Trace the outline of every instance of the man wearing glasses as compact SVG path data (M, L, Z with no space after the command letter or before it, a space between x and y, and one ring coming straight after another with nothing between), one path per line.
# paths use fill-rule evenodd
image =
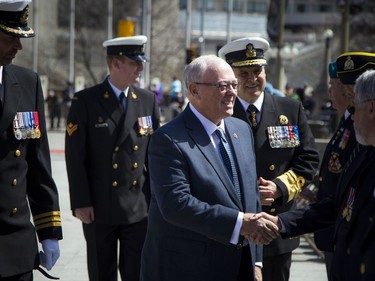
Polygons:
M265 66L267 62L264 54L269 48L269 43L263 38L252 37L238 39L227 44L219 50L219 56L224 59L231 65L239 83L238 96L235 103L233 116L241 119L249 123L253 129L259 187L263 211L274 215L295 208L295 199L304 187L310 184L316 172L319 162L319 157L313 136L307 122L306 115L300 102L291 99L271 95L265 92L266 80ZM262 273L258 267L257 274L263 274L263 281L287 281L289 277L292 251L298 247L300 238L296 238L285 240L279 238L264 246Z
M149 211L148 231L142 253L141 274L141 281L190 281L194 280L217 281L243 281L254 280L254 264L262 260L262 247L254 243L267 243L275 237L276 225L265 220L257 221L252 220L255 214L261 210L258 191L251 128L244 122L236 118L232 118L233 107L237 94L237 80L230 66L223 60L214 55L200 57L186 66L184 74L189 103L183 112L170 122L156 130L151 139L148 152L151 189L151 201Z

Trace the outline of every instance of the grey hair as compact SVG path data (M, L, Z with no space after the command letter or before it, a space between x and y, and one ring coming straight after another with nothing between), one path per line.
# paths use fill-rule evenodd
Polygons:
M184 74L184 83L187 91L189 89L189 85L192 83L197 82L202 82L201 78L208 68L214 64L215 65L219 65L224 63L227 64L226 61L212 54L213 55L204 55L197 58L185 67Z
M355 96L356 95L359 102L372 99L375 99L375 70L367 70L357 78L354 87Z

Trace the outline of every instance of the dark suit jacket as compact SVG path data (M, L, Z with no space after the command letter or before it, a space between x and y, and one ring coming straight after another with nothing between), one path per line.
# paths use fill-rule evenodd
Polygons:
M362 149L346 171L341 176L338 182L338 189L336 194L317 203L311 205L310 209L306 211L302 210L295 210L278 215L286 227L286 232L282 237L289 237L315 231L334 224L335 229L334 238L335 249L333 258L332 273L335 281L358 280L375 280L375 270L374 266L375 250L375 224L374 220L375 208L375 177L372 175L375 170L375 149L366 147ZM346 205L349 188L355 186L356 191L353 210L351 218L349 222L345 222L342 215L344 206Z
M317 170L319 162L319 157L314 138L308 125L305 113L300 102L287 98L269 95L265 92L260 121L254 136L255 142L256 164L258 177L262 177L267 180L273 180L281 190L283 195L270 206L263 206L263 211L275 215L288 210L295 208L295 200L296 196L289 194L289 184L298 185L299 180L303 178L304 183L300 190L309 184L312 180ZM271 148L267 131L268 126L283 126L286 125L298 125L300 140L300 146L293 148ZM264 245L264 256L272 256L290 252L299 246L299 238L284 240L278 237L268 245ZM236 99L233 116L249 122L245 111L239 100ZM291 169L297 176L296 180L289 182L281 179L280 176L289 171ZM288 120L287 124L283 124L280 119L282 115L286 116Z
M76 93L73 99L67 120L66 143L66 162L69 182L71 205L72 209L90 206L94 207L96 222L107 224L128 224L138 222L147 217L147 199L149 191L146 157L147 148L151 134L142 134L138 122L140 117L149 117L153 130L159 127L159 112L154 94L150 92L137 87L131 86L128 93L126 113L125 117L123 110L109 83L106 79L104 82Z
M12 276L29 271L39 264L38 252L35 228L40 240L52 238L62 239L61 222L57 189L51 175L51 166L44 111L44 100L40 82L37 74L29 70L13 65L3 67L4 107L0 120L0 277ZM25 139L17 140L14 135L13 128L13 121L17 112L33 112L38 111L40 124L41 137L37 139ZM30 220L30 208L34 219L35 229Z
M225 118L226 133L233 146L238 165L242 192L242 202L237 198L233 185L202 124L188 107L176 118L156 131L151 139L149 153L151 188L151 198L148 229L142 255L141 280L146 281L166 281L173 280L218 281L237 280L242 250L238 250L235 245L229 244L239 211L256 213L261 210L256 180L255 159L252 151L253 141L250 127L245 123L235 118ZM251 257L252 261L249 267L253 269L255 261L262 261L262 248L250 243Z

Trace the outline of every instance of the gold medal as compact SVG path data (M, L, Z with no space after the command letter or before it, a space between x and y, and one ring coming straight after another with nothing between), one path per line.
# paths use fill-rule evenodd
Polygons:
M39 127L36 127L35 130L35 136L38 140L41 136L41 133Z

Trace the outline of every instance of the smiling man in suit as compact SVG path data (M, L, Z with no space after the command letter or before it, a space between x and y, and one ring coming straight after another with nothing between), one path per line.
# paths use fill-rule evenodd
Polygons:
M231 117L238 83L230 66L223 60L213 55L199 57L186 66L184 74L189 104L179 116L156 131L151 139L149 151L149 160L151 187L151 197L148 229L142 254L141 281L203 281L254 280L254 274L257 262L262 262L262 247L253 243L267 243L276 236L277 226L266 220L256 221L251 218L261 210L255 166L255 156L252 149L253 140L250 126L241 120ZM252 242L244 239L244 235L248 236Z

